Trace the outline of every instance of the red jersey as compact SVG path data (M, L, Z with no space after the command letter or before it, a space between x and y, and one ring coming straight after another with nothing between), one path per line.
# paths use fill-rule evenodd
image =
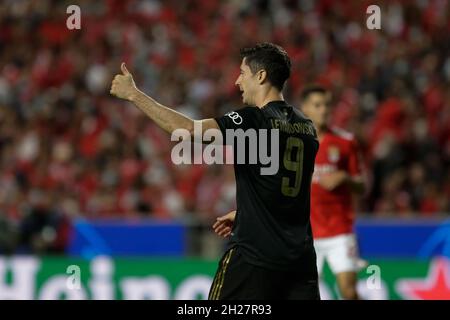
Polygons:
M353 228L354 214L351 191L348 186L343 184L339 186L332 191L328 191L321 186L318 182L321 175L341 170L346 171L349 175L353 177L361 175L361 166L357 144L352 134L339 129L333 128L324 133L316 158L311 191L311 223L314 237L319 238L330 237L342 234L351 233Z

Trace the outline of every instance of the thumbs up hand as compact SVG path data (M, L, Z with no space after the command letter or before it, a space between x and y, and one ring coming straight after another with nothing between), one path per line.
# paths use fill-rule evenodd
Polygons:
M137 90L135 83L131 74L127 69L125 63L121 63L121 69L122 73L115 76L112 82L110 93L111 94L119 98L131 101L134 94Z

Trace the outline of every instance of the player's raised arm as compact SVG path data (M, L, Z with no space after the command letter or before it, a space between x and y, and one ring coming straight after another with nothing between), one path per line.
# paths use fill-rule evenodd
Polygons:
M121 69L122 73L115 76L112 82L110 93L117 97L131 102L141 110L160 127L167 132L171 134L175 129L185 129L189 131L192 137L194 137L194 127L195 122L200 122L202 126L202 133L211 128L219 129L219 128L215 119L194 120L178 112L159 103L152 98L148 96L137 88L133 79L132 74L127 70L125 63L121 63ZM196 138L201 139L201 137L195 137Z

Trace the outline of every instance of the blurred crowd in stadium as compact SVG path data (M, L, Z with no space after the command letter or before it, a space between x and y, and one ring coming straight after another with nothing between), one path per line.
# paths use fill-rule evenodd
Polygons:
M214 117L242 106L239 90L233 85L240 68L239 48L264 41L274 42L284 47L291 56L293 68L285 96L292 104L298 104L303 85L318 82L333 91L332 123L354 133L360 142L370 185L358 211L368 214L411 217L446 215L450 210L450 3L445 0L382 1L381 6L381 30L366 29L366 7L378 1L334 1L330 0L244 1L193 0L177 1L78 1L81 11L81 30L68 30L66 8L77 1L21 1L5 0L0 5L0 246L12 245L10 234L15 233L20 244L57 251L64 247L70 222L74 218L130 217L193 218L207 221L234 208L234 178L231 166L173 165L170 156L173 142L137 109L108 95L111 79L125 60L141 89L163 103L197 118Z

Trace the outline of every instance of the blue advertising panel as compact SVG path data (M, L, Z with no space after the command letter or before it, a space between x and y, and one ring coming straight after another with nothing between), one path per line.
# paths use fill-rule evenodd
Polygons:
M427 258L435 256L445 256L450 257L450 220L437 221L427 220L389 220L359 219L356 224L355 229L358 239L361 256L365 257L400 258Z
M144 222L140 221L132 222L120 220L121 221L84 221L80 220L75 223L73 227L72 237L67 250L69 254L89 258L101 254L117 256L181 256L185 254L186 240L186 227L179 223Z
M186 236L188 227L182 223L163 223L155 221L129 221L125 220L87 221L80 220L74 224L72 237L66 252L72 255L89 258L101 254L117 256L163 256L177 257L187 255L188 242ZM354 226L358 239L360 254L363 258L421 258L426 259L437 256L445 256L450 257L450 220L433 221L427 220L387 220L359 218Z

